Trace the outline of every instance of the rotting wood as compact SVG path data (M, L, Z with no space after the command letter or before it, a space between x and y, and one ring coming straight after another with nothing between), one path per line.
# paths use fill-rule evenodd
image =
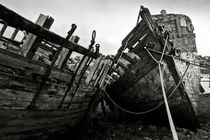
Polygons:
M136 42L140 41L144 36L148 34L148 29L146 28L149 28L145 25L146 26L142 29L138 31L142 33L141 34L137 33L134 33L132 34L130 39L128 40L127 41L125 45L127 44L127 48L129 49L133 48L131 47L136 44ZM128 42L130 43L127 43Z
M19 48L19 46L21 43L21 42L7 38L8 37L1 36L0 40L4 42L5 42L5 46L7 47L11 45L16 45L15 46L15 47ZM7 43L6 44L6 42L7 42ZM13 46L13 47L14 47L14 46Z
M32 22L24 18L11 10L0 4L0 15L1 19L5 21L11 26L17 28L21 30L25 30L33 34L38 36L43 39L45 39L53 43L60 45L64 42L65 39L62 37L44 28L39 25L35 24ZM68 41L64 46L64 47L74 51L81 54L86 54L91 57L95 58L99 57L97 56L99 55L92 52L87 53L87 50L83 47L70 41Z
M54 50L53 47L51 47L43 43L41 43L40 45L39 43L39 48L43 49L44 50L52 52Z
M66 64L70 57L73 51L71 50L66 50L65 47L63 51L67 51L67 53L64 57L63 55L64 58L61 62L60 68L62 69L65 68ZM78 43L80 38L77 36L71 36L73 37L72 40L76 45Z
M133 30L122 40L122 44L125 45L128 39L128 37L129 39L131 35L138 32L139 28L141 31L141 28L145 26L145 22L143 21L141 21L138 25L133 28L135 29L131 29ZM129 44L130 44L129 40L128 43ZM132 40L133 40L133 39L132 38Z
M65 57L65 58L62 63L60 67L61 67L61 69L65 68L66 64L70 57L72 53L72 52L73 51L69 50Z
M30 33L29 33L26 38L25 42L23 44L22 48L22 52L24 55L25 56L29 58L30 59L32 59L35 53L39 47L39 46L41 43L42 39L38 36L34 35ZM43 15L41 14L37 20L36 23L37 24L47 29L49 29L53 23L54 19L48 16Z
M74 97L76 95L77 91L78 90L81 83L81 81L85 73L85 72L87 69L88 68L86 65L88 64L89 67L89 64L92 62L92 58L88 57L87 61L85 63L84 62L85 58L86 60L87 54L85 54L79 64L76 71L75 70L75 74L77 74L80 68L82 68L80 75L80 77L77 83L76 89L74 91L71 97L71 99L67 107L68 108L70 107ZM95 44L96 32L97 31L93 30L92 35L91 42L88 49L87 53L91 52L94 44ZM100 44L96 44L96 48L97 47L100 47L101 46L99 45ZM84 63L84 65L83 67L81 67L82 65ZM75 80L72 80L72 84L74 81Z
M91 81L93 78L99 66L101 61L102 61L102 56L101 56L97 59L96 60L93 66L89 75L87 76L86 81L87 84L90 85Z
M136 61L130 57L125 53L122 54L122 58L123 58L132 64L134 64Z
M67 36L63 43L56 52L55 56L54 56L50 66L46 71L39 88L37 92L33 98L29 106L28 105L28 109L32 109L36 108L35 105L36 100L41 93L43 89L45 86L46 82L48 79L50 75L54 65L61 51L64 46L64 45L69 39L72 35L76 28L76 25L74 24L72 24L72 27L70 31L69 31Z
M15 29L15 30L10 38L12 40L14 40L19 30L17 29Z
M176 20L176 27L178 32L178 36L180 39L181 35L181 30L180 26L177 25L180 25L180 20L177 16L175 22Z
M39 49L36 54L41 50L44 57L53 51L52 49L58 50L56 55L55 53L53 60L48 63L47 59L40 59L39 61L35 59L30 59L35 51L32 51L31 57L25 57L18 52L17 53L6 49L10 47L4 47L6 44L16 46L18 51L21 48L22 42L15 44L8 39L1 38L4 44L0 44L2 48L0 50L0 119L0 125L1 129L0 134L0 139L33 139L46 138L57 133L65 132L76 126L89 112L89 110L95 109L97 104L91 105L96 100L94 95L96 90L95 86L90 86L86 84L83 75L89 66L93 59L99 56L98 47L94 53L91 48L92 48L95 42L95 30L93 33L91 43L88 50L74 42L70 41L68 35L65 40L61 37L56 38L57 35L40 26L28 21L21 17L19 19L17 14L0 5L0 18L6 21L0 20L0 22L8 23L8 26L17 28L12 37L14 39L18 30L33 34L40 38L39 43ZM70 51L65 55L67 61L72 51L84 54L84 58L88 59L87 63L85 63L80 74L76 73L73 82L80 84L71 84L69 92L68 89L74 73L71 70L59 68L60 64L64 65L65 59L57 63L59 54L63 48ZM57 108L67 90L67 95L61 109ZM73 93L77 91L73 99L69 93ZM70 102L72 106L68 107ZM15 17L11 20L11 16Z
M7 24L4 24L0 32L0 36L2 36L4 33L7 27Z
M26 76L31 76L33 75L37 77L42 76L43 76L47 68L47 65L45 65L42 63L33 63L36 61L33 61L30 63L27 62L27 59L21 56L14 54L13 53L11 58L10 54L12 53L8 52L4 51L6 50L1 50L1 52L5 52L7 54L0 54L1 65L8 67L11 67L13 69L17 69L23 71L23 73L20 73L22 74L18 76L13 74L14 75L10 75L12 78L12 76L17 77L15 76L22 78L20 77L25 75L26 78L30 78ZM52 78L61 79L66 82L68 82L70 77L71 77L71 72L62 71L58 71L58 69L54 68L51 76ZM10 73L4 73L7 75ZM32 76L31 78L33 79L34 80ZM10 72L13 73L13 71ZM4 69L3 67L2 69Z
M70 91L73 84L75 80L77 74L81 66L85 59L88 55L87 55L90 51L91 53L91 50L95 42L95 40L96 34L95 29L92 33L91 45L90 43L89 48L85 55L84 55L82 59L77 67L77 69L75 70L73 75L69 83L68 88L63 97L59 105L58 104L58 108L61 108L64 101L65 101L66 97L67 96L69 91ZM79 79L81 79L80 77Z
M125 63L123 63L119 61L120 62L118 62L116 67L121 67L124 71L125 73L127 71L128 67L123 64Z
M147 52L144 47L149 48L162 52L165 45L166 37L167 32L163 33L158 26L158 24L152 19L149 10L146 8L142 7L141 14L142 19L147 27L148 36L144 39L140 40L138 44L137 44L129 51L134 52L142 59L130 67L131 68L115 81L106 88L106 92L110 95L116 104L120 106L119 108L125 112L132 112L131 114L137 114L144 113L146 118L150 116L151 120L154 115L158 117L158 121L163 116L160 112L164 112L164 107L159 107L162 98L161 91L160 80L158 77L160 76L155 59L158 61L160 60L161 54L151 52ZM182 82L178 87L178 83L180 83L181 78L179 72L176 68L176 64L172 57L163 57L162 65L163 65L164 86L167 92L167 95L170 95L169 102L175 122L180 125L188 128L193 129L199 128L199 124L194 110L192 104L193 102L189 100L190 94L187 97L187 91L184 86ZM122 46L118 52L117 56L121 56L123 48ZM179 90L175 90L173 97L171 91L171 90L177 86ZM170 48L172 44L168 43L166 47L166 52ZM139 35L143 29L139 29ZM134 31L134 37L136 37L136 32ZM167 116L163 121L167 121ZM159 109L155 110L157 106ZM126 44L125 40L123 44ZM129 43L133 43L132 41ZM134 44L130 45L133 46Z

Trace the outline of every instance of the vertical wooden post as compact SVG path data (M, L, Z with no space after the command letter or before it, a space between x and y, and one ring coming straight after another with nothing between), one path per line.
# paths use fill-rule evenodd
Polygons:
M89 86L91 82L99 66L102 59L102 54L95 62L89 75L87 76L86 81L86 82Z
M102 88L103 87L105 82L106 82L107 74L109 70L109 63L106 63L104 70L103 69L103 74L100 80L99 87Z
M19 30L18 31L17 27L10 38L12 40L14 40Z
M112 73L113 69L112 69L115 63L116 63L124 49L125 49L125 47L123 44L118 50L118 51L115 57L114 56L114 61L113 59L110 67L110 68L108 72L108 74Z
M94 86L99 85L101 78L103 74L103 72L106 66L106 60L104 60L101 64L100 72L99 73L96 80L94 82Z
M80 75L80 77L77 84L76 89L74 91L73 95L72 95L69 103L67 107L68 108L69 108L71 104L73 99L77 92L80 85L82 79L86 71L93 59L93 58L88 57L87 61L86 62L82 68ZM95 41L94 42L92 38L91 45L89 47L89 52L91 52L91 50ZM96 52L100 51L99 50L100 45L98 44L96 44L96 49L97 47Z
M210 74L209 76L209 89L210 87Z
M180 20L177 16L175 22L176 20L176 26L178 33L178 38L181 38L182 36L181 32L181 28L180 25L181 27Z
M61 53L61 58L57 65L58 65L58 68L59 66L62 70L64 68L68 60L72 53L72 50L69 50L65 48L64 47ZM72 36L70 40L75 43L78 43L79 39L79 37L77 36Z
M4 36L3 35L7 27L7 24L5 23L2 28L0 32L0 36Z
M91 59L89 58L88 58L80 74L80 77L77 84L75 89L71 97L69 104L68 103L67 108L69 108L73 100L73 99L77 92L81 82L83 75L84 77L85 72L89 65L92 61L92 57Z
M30 33L29 33L22 47L22 54L30 59L32 59L34 55L38 48L38 47L42 40L41 38L37 36ZM37 19L36 24L37 24L46 28L49 29L54 21L55 20L51 17L40 14L39 18Z
M89 48L86 53L83 57L76 69L72 77L68 86L68 88L65 93L58 107L59 108L61 108L63 103L65 100L67 96L69 91L70 91L72 86L73 86L74 81L78 72L78 70L79 70L87 55L89 53L93 46L95 42L95 40L96 34L95 29L92 34L92 38L91 43L89 46ZM72 100L74 98L71 98L71 99ZM73 97L74 95L71 96ZM70 102L71 104L71 101Z

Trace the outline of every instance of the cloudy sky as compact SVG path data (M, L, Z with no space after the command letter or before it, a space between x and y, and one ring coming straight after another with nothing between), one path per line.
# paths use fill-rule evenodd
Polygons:
M91 37L91 33L94 28L97 32L97 36L96 39L97 43L101 44L101 52L105 54L116 54L117 50L120 46L122 40L136 24L137 17L140 5L142 5L149 8L152 14L159 14L162 9L164 9L169 13L185 14L189 16L193 23L195 29L197 46L199 54L207 56L210 56L210 47L209 43L210 39L210 15L208 15L210 12L210 0L143 0L0 0L0 3L4 5L30 20L35 22L38 17L40 13L47 15L49 15L55 19L54 23L51 28L52 31L64 37L65 37L73 22L78 25L77 29L75 33L80 37L80 44L86 47L89 45Z

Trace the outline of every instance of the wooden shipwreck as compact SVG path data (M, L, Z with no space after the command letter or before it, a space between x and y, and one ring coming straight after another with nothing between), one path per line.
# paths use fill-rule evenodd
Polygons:
M77 36L71 37L76 28L76 24L72 24L72 27L66 38L64 38L48 30L54 20L48 16L41 15L35 24L0 4L0 139L33 139L46 138L63 133L70 130L85 118L89 112L96 107L99 94L96 85L103 81L97 77L96 72L100 63L99 50L99 45L96 44L96 49L93 51L95 40L95 31L93 31L91 42L88 49L85 48L77 43L79 39ZM72 52L80 53L84 57L79 61L72 71L68 66ZM6 34L7 29L12 29L13 31L10 37ZM22 33L23 39L19 41L16 40ZM94 65L92 64L94 59L97 59ZM88 76L87 75L88 70L92 74ZM90 64L93 68L89 68ZM96 83L95 78L98 82Z
M115 57L109 74L111 78L107 79L113 81L106 87L105 91L109 100L108 101L112 110L124 110L120 112L129 116L133 116L144 119L146 121L158 123L164 123L168 124L168 120L165 109L161 85L158 63L162 59L161 64L164 87L171 112L175 125L192 129L195 129L199 127L199 123L196 115L197 107L197 103L199 92L199 68L192 64L197 64L196 56L195 36L190 18L184 15L174 14L167 14L163 9L162 14L152 16L147 8L141 7L139 17L141 20L127 36L123 39L122 44Z

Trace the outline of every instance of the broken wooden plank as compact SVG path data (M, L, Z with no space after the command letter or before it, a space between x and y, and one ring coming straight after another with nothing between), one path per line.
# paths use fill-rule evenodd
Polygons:
M17 29L15 29L15 30L10 38L12 40L14 40L19 30Z
M128 41L129 44L130 42L128 40L132 35L133 37L133 33L134 35L137 31L138 33L140 29L141 31L141 28L145 26L145 22L141 21L138 25L137 23L137 27L136 25L132 30L133 31L129 31L131 32L122 40L122 44L125 45L127 41Z
M30 33L29 33L26 38L21 49L23 55L29 57L27 58L32 59L39 46L41 43L42 39L38 36L34 35ZM46 16L42 14L41 13L38 19L37 18L36 24L41 26L47 29L49 29L53 23L54 19L48 16Z
M39 96L42 92L49 77L54 66L54 65L58 58L64 46L64 45L69 39L72 35L74 31L75 31L77 26L74 24L72 24L72 28L71 29L68 33L68 34L63 43L58 49L53 57L53 59L49 67L45 72L44 76L42 78L42 82L41 80L40 86L37 92L33 98L29 106L28 105L28 109L32 109L36 108L36 101Z
M4 24L0 32L0 36L2 36L4 33L7 27L7 24Z
M122 56L122 58L126 60L132 64L134 64L136 61L130 57L130 56L125 53L123 53Z
M38 77L39 76L43 76L47 68L47 65L42 63L38 63L37 61L32 61L31 63L27 62L29 60L22 56L9 52L5 50L1 50L0 59L1 60L0 63L1 65L7 67L7 69L10 68L14 69L18 69L19 71L23 71L22 76L24 76L24 75L29 78L34 74L34 75ZM72 73L71 72L59 70L55 68L53 68L52 73L50 77L62 80L63 81L68 82L71 77ZM15 77L15 75L10 75L13 76ZM12 70L11 73L13 73ZM1 54L4 53L6 54ZM2 69L4 69L3 67ZM21 76L20 74L19 76ZM5 69L6 71L6 68Z
M63 48L63 50L61 52L61 56L59 61L57 65L58 65L58 68L59 66L62 70L67 64L67 62L71 55L73 51L74 50L68 50L70 49ZM72 37L70 39L71 41L77 44L80 38L77 36L73 36L72 34Z

